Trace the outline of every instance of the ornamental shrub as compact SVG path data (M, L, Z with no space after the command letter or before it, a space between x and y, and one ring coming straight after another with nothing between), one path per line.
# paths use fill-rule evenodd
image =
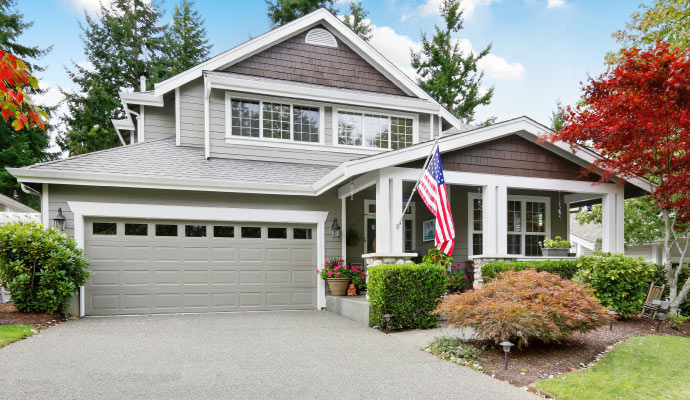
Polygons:
M89 263L82 250L77 248L75 242L62 233L53 228L45 230L39 223L20 223L0 225L0 285L4 286L11 294L13 303L19 311L30 312L51 313L62 312L67 308L69 300L85 282L89 274L87 267Z
M578 260L539 260L537 261L494 262L485 264L481 269L482 278L486 282L496 279L502 273L509 270L518 271L529 269L533 269L539 272L547 272L559 275L562 279L572 279L578 269Z
M333 259L329 260L326 258L324 267L321 271L317 269L317 273L325 280L331 278L345 278L350 279L352 284L356 286L358 290L366 289L366 274L364 270L361 266L352 266L346 265L344 259Z
M551 239L548 238L544 239L543 243L543 247L549 249L570 249L571 247L571 243L567 240L564 239L560 236L556 236L555 238Z
M423 256L422 263L434 264L438 264L442 266L446 269L450 267L453 261L452 256L447 255L441 251L437 249L432 247L433 248L428 249L427 255Z
M373 266L368 269L368 291L370 307L370 323L382 328L386 328L385 314L391 314L391 318L387 328L394 330L413 328L430 328L435 326L438 321L438 316L430 314L436 308L447 289L448 281L446 269L438 264L426 264L406 264Z
M434 314L446 316L452 326L459 327L472 326L479 338L497 343L507 340L526 347L531 341L540 341L545 343L556 342L566 338L575 331L584 332L598 328L608 323L610 319L606 308L601 305L594 296L593 292L580 283L561 278L557 275L546 272L539 272L530 269L521 271L506 271L497 279L486 284L483 288L459 294L449 295L437 308Z
M646 261L642 258L627 257L621 254L604 253L600 256L578 258L578 272L574 279L586 283L593 291L598 300L605 306L611 307L623 317L628 318L641 311L643 302L646 298L650 283L657 272L657 266Z

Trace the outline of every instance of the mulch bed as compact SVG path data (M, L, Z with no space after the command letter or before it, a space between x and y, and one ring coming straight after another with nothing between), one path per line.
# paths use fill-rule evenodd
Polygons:
M9 303L0 303L0 325L17 324L32 325L40 330L48 328L55 325L63 323L66 319L64 315L60 314L53 314L33 313L21 312L17 311L14 305L8 302Z
M690 323L686 322L679 331L668 328L662 325L660 330L656 332L657 322L646 319L633 318L614 322L612 331L608 326L586 333L575 333L567 340L559 344L549 344L531 343L529 347L520 350L513 348L510 354L508 370L504 370L504 352L496 346L488 346L483 355L482 365L485 373L497 379L505 381L519 387L528 386L535 382L549 377L579 369L595 361L598 355L610 350L614 344L635 336L654 334L690 337Z

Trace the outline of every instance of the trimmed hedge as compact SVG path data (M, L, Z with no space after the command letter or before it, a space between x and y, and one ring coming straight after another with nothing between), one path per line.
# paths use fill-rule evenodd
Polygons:
M438 264L401 264L397 265L383 265L370 267L368 271L368 291L370 307L370 323L382 328L386 328L385 314L391 314L391 318L387 328L394 330L420 328L430 328L436 326L439 316L429 314L434 311L447 291L448 281L446 269Z
M572 279L578 271L578 260L539 260L537 261L494 262L485 264L481 270L483 281L488 282L497 278L500 274L506 271L520 271L529 269L533 269L539 272L548 272L558 275L563 279Z
M586 283L593 291L598 300L605 306L611 307L623 317L628 318L641 311L643 302L646 298L649 286L658 269L656 265L645 261L641 258L628 257L620 254L605 253L601 256L589 257L579 257L578 262L579 270L575 277L576 280Z

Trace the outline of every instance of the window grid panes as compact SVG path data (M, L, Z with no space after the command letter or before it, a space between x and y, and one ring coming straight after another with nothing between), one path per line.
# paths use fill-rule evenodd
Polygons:
M388 130L389 122L387 117L379 115L367 114L362 115L362 126L364 138L364 147L380 148L385 149L389 148L388 139Z
M541 256L542 254L541 248L539 244L544 241L545 235L525 235L525 256Z
M405 251L409 252L413 251L414 240L413 231L413 223L414 223L412 219L407 219L407 217L404 221L404 235Z
M411 119L396 117L391 117L391 149L398 149L407 147L413 144L413 120Z
M157 236L174 237L178 235L178 227L177 225L167 224L157 224L155 227L155 235Z
M265 102L263 104L263 137L290 140L290 105Z
M93 234L102 235L117 235L117 223L104 223L94 222L92 228Z
M125 226L125 235L140 236L144 236L148 235L148 225L144 223L140 224L126 223Z
M481 233L474 233L473 236L473 255L481 255L483 252L483 234Z
M522 253L522 235L512 234L507 234L507 248L508 254L514 254L518 255Z
M482 200L480 199L473 199L473 229L476 231L482 231Z
M293 137L295 141L318 143L319 141L319 127L320 123L319 119L320 117L318 108L312 107L293 106Z
M522 203L519 201L508 201L508 232L522 232L522 216L521 209Z
M304 228L294 228L293 231L293 239L312 239L312 229Z
M206 226L204 225L185 225L185 236L188 237L206 237Z
M546 204L542 202L531 202L529 201L525 203L526 215L526 232L546 232Z
M255 137L260 137L260 105L258 101L231 100L231 123L232 135L238 136Z
M232 226L214 226L214 237L221 238L233 238L234 236L234 227Z
M272 228L272 227L267 229L267 235L269 239L286 239L287 237L287 228Z
M338 144L353 146L362 146L362 118L361 114L358 114L346 112L338 112Z
M472 210L472 222L471 220L472 228L472 255L479 255L483 254L483 237L482 230L483 232L482 209L482 198L471 198Z

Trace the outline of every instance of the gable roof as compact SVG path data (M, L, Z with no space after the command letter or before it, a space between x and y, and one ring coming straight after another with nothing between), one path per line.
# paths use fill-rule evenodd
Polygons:
M228 50L176 75L154 85L154 90L142 93L138 96L121 97L124 103L139 104L143 101L160 103L163 95L195 79L202 77L205 71L216 71L223 70L298 34L320 25L324 26L341 41L365 60L380 73L396 85L409 96L413 96L428 101L436 106L440 115L454 127L461 131L467 130L467 126L437 102L412 79L386 58L370 44L362 39L339 19L326 9L321 8L300 18L272 30ZM133 124L126 125L133 130Z

